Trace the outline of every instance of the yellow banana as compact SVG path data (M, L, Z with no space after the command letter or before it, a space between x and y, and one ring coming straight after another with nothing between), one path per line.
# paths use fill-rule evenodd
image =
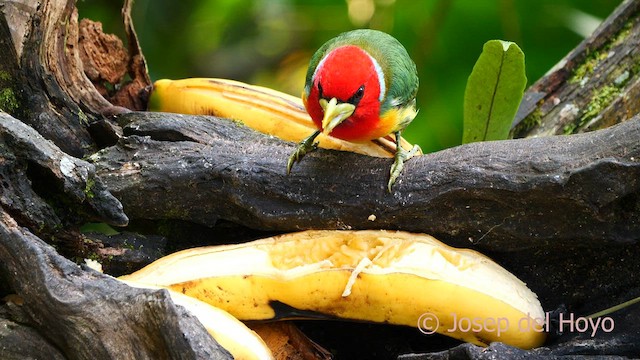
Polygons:
M309 231L278 236L243 244L206 247L186 250L167 256L124 278L132 281L166 287L222 308L241 320L264 320L299 316L324 316L413 326L429 333L437 332L479 345L499 341L522 348L541 346L545 338L542 326L543 311L537 297L520 280L488 258L472 250L452 248L427 235L402 232L372 231Z
M173 302L185 308L197 318L207 330L211 336L237 360L266 360L273 359L272 353L265 343L256 333L234 317L225 311L192 297L187 296L173 290L165 288L169 293ZM142 288L156 288L160 289L160 287L119 279L128 285L133 287Z
M299 142L317 130L299 98L267 88L231 80L210 78L190 78L179 80L162 79L155 82L149 103L149 110L198 115L210 115L237 120L254 130L292 142ZM392 136L387 137L364 143L353 143L321 134L317 138L320 147L331 149L354 152L377 157L393 157L395 153L395 144ZM412 149L412 145L402 139L402 147L408 150Z

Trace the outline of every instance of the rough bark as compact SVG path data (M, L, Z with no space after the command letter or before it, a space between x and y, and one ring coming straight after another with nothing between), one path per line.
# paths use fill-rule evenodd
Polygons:
M580 133L604 128L624 121L640 111L640 106L637 100L640 95L640 79L638 75L640 59L640 50L637 45L640 40L638 17L640 2L627 0L622 3L595 31L590 37L581 43L564 58L545 76L534 83L527 91L514 122L516 137L525 137Z
M8 285L23 301L23 305L14 305L21 319L35 329L68 359L227 359L229 354L214 342L200 323L183 309L174 306L165 290L153 291L131 288L106 275L81 267L57 254L55 250L18 225L6 212L0 212L0 257L3 261L0 267L0 275L9 281ZM36 358L52 358L55 354L39 353ZM5 349L0 347L0 356L4 358ZM41 351L47 351L48 347L42 346Z
M217 345L200 323L182 308L174 305L166 292L135 289L123 285L113 278L79 266L61 256L58 251L79 261L98 245L86 241L77 229L86 221L98 221L120 226L127 224L128 220L119 201L112 196L95 174L95 166L77 158L94 151L99 145L116 142L120 129L104 116L129 111L106 100L96 89L84 72L79 50L78 24L74 1L14 1L0 4L0 190L0 324L0 358L81 359L227 359L231 355ZM134 80L124 86L128 95L135 94L134 108L145 100L136 94L145 79L130 75ZM131 60L127 72L135 65L148 81L140 50L129 52ZM86 50L105 39L97 35L93 42L86 42L81 47ZM95 52L87 51L89 58L85 62L98 57ZM111 101L122 100L127 96L110 96ZM48 239L56 249L37 238ZM138 43L129 41L132 50Z
M582 316L640 295L636 275L640 269L640 203L640 185L637 50L640 1L625 1L590 38L581 44L550 73L530 88L520 109L514 134L534 138L466 145L409 160L391 195L385 189L390 160L322 149L306 157L290 176L285 175L285 162L294 145L261 135L227 120L209 117L128 112L143 109L149 80L126 4L124 14L128 48L100 31L98 23L78 22L73 0L26 0L0 3L0 107L10 114L0 112L0 297L11 294L0 308L0 357L15 358L24 347L14 339L35 344L29 351L55 358L227 358L196 321L170 302L165 293L127 288L111 278L80 267L59 255L56 250L76 260L90 254L116 258L118 272L129 271L158 256L164 247L179 248L201 243L242 241L256 236L256 232L283 232L309 228L342 229L388 228L431 233L450 244L481 249L525 281L540 297L545 310L551 311L566 303L569 312ZM471 345L446 345L453 349L430 358L508 358L514 356L569 357L638 354L640 317L635 307L615 314L616 331L595 336L574 332L552 337L545 348L525 352L494 344L486 351ZM321 344L355 356L370 345L353 348L363 328L368 343L396 349L395 353L434 350L436 340L393 328L377 338L369 327L319 325L306 325L305 331L320 333ZM145 236L127 233L112 237L80 235L78 226L92 220L123 226L129 220L136 224L127 230L144 230ZM121 93L98 92L103 82L121 82L123 70L134 80L120 86ZM144 239L147 252L126 249L124 243ZM569 136L535 137L542 135L582 132L622 122L606 129ZM88 162L77 158L91 155ZM56 245L55 250L40 239Z
M104 150L91 157L110 191L122 201L128 215L135 218L187 220L210 226L221 218L258 229L289 231L312 228L335 229L397 229L431 233L457 245L474 245L483 250L508 251L549 246L595 245L636 241L640 236L638 204L640 192L640 121L634 119L614 127L586 134L471 144L411 159L390 195L385 186L391 160L372 158L357 154L322 150L310 155L288 176L284 165L295 144L270 139L224 119L156 113L133 113L118 117L121 122L133 121L124 127L125 136L118 145ZM368 219L373 213L375 222Z
M85 214L79 221L86 221L87 217L119 226L127 225L128 219L123 211L121 203L109 193L101 181L95 175L95 166L82 160L69 156L43 137L32 128L0 111L0 154L4 160L0 166L0 175L3 180L3 190L0 196L0 203L5 210L20 218L22 225L35 229L41 234L52 234L57 232L66 224L65 220L72 222L72 218L63 219L65 214L56 214L55 202L69 201L83 205L77 209Z
M101 50L101 38L88 38L79 36L78 16L74 1L50 0L27 0L1 3L0 8L4 16L0 17L0 72L0 86L3 90L2 108L35 129L46 138L52 141L70 156L82 157L97 150L96 137L103 138L104 134L92 135L92 129L110 129L104 123L104 116L130 111L125 106L141 110L145 99L139 95L150 83L146 70L145 62L139 49L128 10L124 12L126 28L129 38L129 55L126 70L133 80L125 84L119 92L109 97L114 103L109 102L97 89L85 73L83 59L87 64L87 73L92 74L90 64L95 65L103 54ZM109 56L112 61L107 65L112 66L117 63L112 56L122 50L112 46ZM80 55L93 54L88 58ZM103 73L108 69L100 68Z

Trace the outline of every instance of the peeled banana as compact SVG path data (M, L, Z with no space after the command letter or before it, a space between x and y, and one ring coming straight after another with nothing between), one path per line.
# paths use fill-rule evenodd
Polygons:
M273 358L270 350L264 342L256 333L234 317L225 311L192 297L187 296L170 289L166 289L169 293L171 298L174 303L184 307L196 317L208 331L211 336L237 360L268 360ZM119 279L128 285L133 287L142 288L156 288L160 289L160 287Z
M190 78L179 80L164 79L156 81L149 102L149 110L156 111L200 115L210 115L237 120L253 129L288 141L299 142L317 130L299 98L267 88L226 79L206 78ZM395 153L395 145L393 135L364 143L353 143L321 134L317 138L320 147L331 149L354 152L377 157L393 157ZM402 139L402 147L410 151L413 146Z
M171 254L124 278L135 282L167 287L225 310L240 320L265 320L296 317L338 318L413 326L430 333L436 332L479 345L498 341L525 349L541 345L546 337L541 326L544 313L536 296L520 280L488 258L472 250L452 248L427 235L395 231L308 231L278 236L242 244L195 248Z

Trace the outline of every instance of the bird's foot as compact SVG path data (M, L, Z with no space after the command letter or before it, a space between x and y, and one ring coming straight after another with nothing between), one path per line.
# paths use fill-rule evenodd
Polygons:
M402 147L398 145L395 156L394 162L390 170L390 178L388 184L388 192L390 192L397 178L400 174L404 166L404 162L412 157L417 154L421 150L418 145L414 145L412 149L408 151L403 149Z
M292 168L295 163L300 161L306 154L313 151L317 149L318 145L318 142L314 142L315 138L319 135L320 131L317 131L310 136L302 140L297 146L295 151L291 155L288 160L287 165L287 174L289 174Z

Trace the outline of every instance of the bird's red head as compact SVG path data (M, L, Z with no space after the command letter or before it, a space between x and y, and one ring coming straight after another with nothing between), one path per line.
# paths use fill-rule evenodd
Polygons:
M323 129L323 121L325 110L321 103L321 99L325 99L325 104L334 98L340 103L351 104L355 106L353 113L333 129L329 135L351 141L365 141L374 139L387 134L389 129L381 129L380 118L380 105L385 93L385 81L383 72L377 61L369 54L358 46L352 45L346 45L334 49L321 59L315 70L309 92L303 99L308 112L318 128Z

